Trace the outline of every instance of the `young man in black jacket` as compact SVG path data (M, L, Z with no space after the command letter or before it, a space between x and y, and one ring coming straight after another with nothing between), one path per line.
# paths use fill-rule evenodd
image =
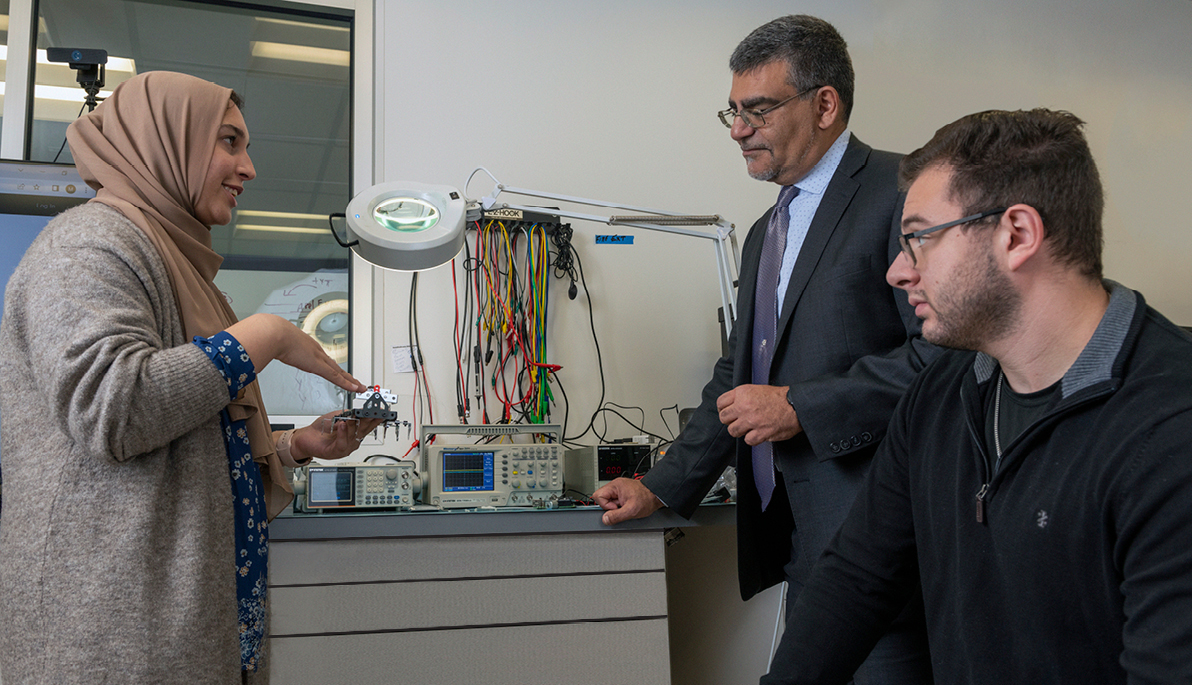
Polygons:
M922 585L935 679L947 683L1192 683L1192 338L1145 304L1140 293L1101 278L1102 185L1078 119L1067 112L1034 111L976 113L947 126L901 163L900 184L908 190L902 222L902 253L888 271L889 282L907 291L929 341L952 348L920 374L901 401L855 505L799 596L769 683L843 683L912 591Z

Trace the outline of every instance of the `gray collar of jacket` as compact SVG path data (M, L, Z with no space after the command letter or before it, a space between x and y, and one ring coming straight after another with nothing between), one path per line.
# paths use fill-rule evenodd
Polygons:
M1089 342L1073 364L1065 373L1061 381L1061 397L1066 399L1082 389L1112 379L1114 364L1121 351L1139 303L1139 297L1136 292L1106 278L1103 282L1110 294L1110 299L1107 309ZM998 360L980 351L975 358L973 369L979 384L987 382L998 368Z

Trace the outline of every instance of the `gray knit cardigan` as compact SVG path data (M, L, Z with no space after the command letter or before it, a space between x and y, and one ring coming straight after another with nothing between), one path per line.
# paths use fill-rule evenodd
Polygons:
M0 531L0 669L5 683L239 683L241 679L234 574L234 526L228 463L218 413L229 402L226 384L204 353L185 338L164 262L144 234L121 214L103 204L89 203L55 217L30 248L7 285L0 334L0 454L4 484Z

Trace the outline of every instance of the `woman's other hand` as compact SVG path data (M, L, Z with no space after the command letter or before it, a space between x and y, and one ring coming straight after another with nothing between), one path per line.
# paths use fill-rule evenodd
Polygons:
M341 413L339 409L317 419L309 426L295 430L291 438L290 447L291 457L300 463L312 458L327 460L336 460L346 458L359 447L364 438L382 423L382 419L367 419L334 421L334 417Z

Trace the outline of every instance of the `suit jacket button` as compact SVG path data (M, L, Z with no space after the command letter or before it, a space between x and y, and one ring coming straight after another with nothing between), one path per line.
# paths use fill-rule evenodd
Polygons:
M837 443L831 443L829 446L832 452L835 453L839 453L841 450L841 446Z
M873 437L871 433L867 432L863 432L861 435L862 440L866 442L872 441Z
M851 438L851 442L852 446L857 447L861 445L861 440L859 436L854 436Z

